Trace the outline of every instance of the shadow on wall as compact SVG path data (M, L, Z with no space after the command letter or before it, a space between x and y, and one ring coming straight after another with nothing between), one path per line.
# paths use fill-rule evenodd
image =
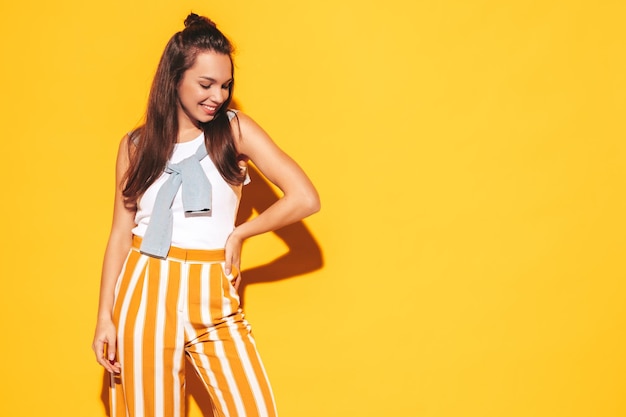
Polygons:
M240 288L241 304L245 307L245 290L248 285L264 282L272 282L294 277L320 269L323 265L323 257L319 245L303 222L297 222L273 232L277 237L283 241L288 248L288 252L268 263L254 268L242 270L242 281ZM250 218L252 211L263 212L279 198L264 177L251 165L248 171L252 182L245 186L238 214L237 224L241 224Z
M298 222L273 232L289 247L287 253L264 265L242 271L243 279L239 289L242 307L245 303L245 291L248 285L264 282L272 282L299 276L320 269L323 265L323 257L319 245L303 222ZM264 177L251 165L249 171L251 183L245 186L237 218L237 224L243 223L250 218L254 211L261 212L277 201L279 197ZM185 402L187 411L185 415L189 416L189 405L191 397L197 403L204 417L214 417L211 400L203 384L194 371L192 366L186 366L186 391ZM109 377L106 370L103 375L101 398L105 408L107 417L111 415L109 404Z

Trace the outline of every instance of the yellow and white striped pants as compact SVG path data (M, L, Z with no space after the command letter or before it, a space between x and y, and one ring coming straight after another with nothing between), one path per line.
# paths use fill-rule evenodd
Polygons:
M184 375L185 357L189 360L208 389L217 416L233 417L276 416L276 410L272 392L248 324L239 305L239 298L231 282L239 274L236 270L230 277L224 274L224 250L188 250L172 247L167 259L161 260L144 255L139 252L140 239L136 237L117 284L113 317L118 331L117 354L122 368L121 375L111 375L111 417L184 417Z

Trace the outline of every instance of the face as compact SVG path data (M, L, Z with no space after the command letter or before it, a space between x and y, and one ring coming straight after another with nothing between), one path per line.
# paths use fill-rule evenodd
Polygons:
M211 51L198 53L194 64L184 73L177 89L179 101L178 110L179 126L183 126L189 122L196 126L198 122L205 123L211 121L222 104L228 99L230 86L232 82L232 66L229 56Z

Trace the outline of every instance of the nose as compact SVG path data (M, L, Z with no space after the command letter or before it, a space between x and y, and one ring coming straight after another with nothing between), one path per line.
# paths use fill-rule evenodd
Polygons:
M214 89L212 89L210 97L211 101L219 105L225 102L229 95L229 90L221 88L222 87L218 87Z

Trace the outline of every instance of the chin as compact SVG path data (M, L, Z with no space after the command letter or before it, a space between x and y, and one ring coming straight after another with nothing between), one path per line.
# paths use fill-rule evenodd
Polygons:
M204 115L201 117L197 118L197 120L201 123L208 123L215 119L215 115L211 116Z

